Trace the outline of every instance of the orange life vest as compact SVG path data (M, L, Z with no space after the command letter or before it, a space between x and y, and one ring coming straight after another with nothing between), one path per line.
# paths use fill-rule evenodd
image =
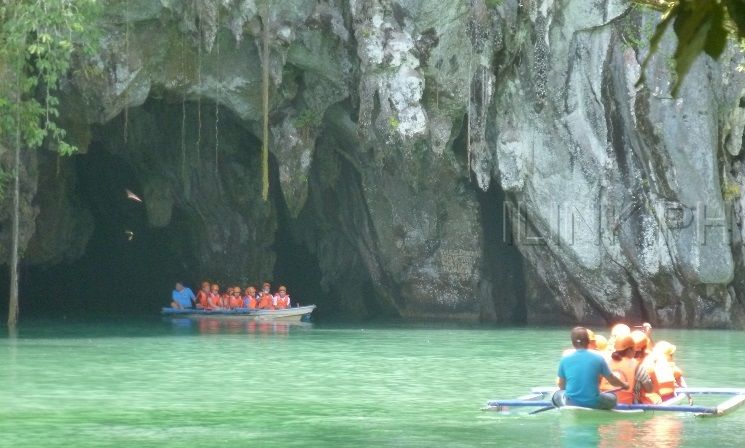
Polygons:
M674 394L676 381L674 369L664 357L660 356L654 363L652 366L652 373L650 376L653 382L655 392L664 397Z
M623 358L619 361L611 359L609 363L609 367L612 373L629 385L629 389L623 389L616 392L617 400L619 404L634 404L634 389L636 378L636 369L638 365L638 360L631 358Z
M220 306L225 308L229 307L231 297L233 297L229 294L224 294L220 296Z
M200 290L198 293L197 297L197 301L199 305L203 308L208 308L209 306L209 293Z
M243 297L243 306L248 308L251 309L255 309L257 306L257 301L255 297L248 295Z
M210 293L209 299L211 300L213 308L214 307L218 307L222 306L222 302L219 293Z
M233 295L231 295L229 299L229 302L230 308L241 308L243 305L243 301L241 297Z
M273 302L273 297L269 294L263 294L260 299L258 304L258 308L261 309L265 309L270 310L274 309Z
M276 295L275 295L273 299L274 301L274 305L276 309L285 309L289 307L290 300L289 299L289 295L285 295L284 299L278 294Z

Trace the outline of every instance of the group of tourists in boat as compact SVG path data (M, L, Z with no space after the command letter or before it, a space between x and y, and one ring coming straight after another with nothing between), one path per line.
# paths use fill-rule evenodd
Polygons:
M613 327L609 339L584 327L576 327L571 330L572 349L565 350L559 364L557 381L559 389L551 399L555 406L576 406L600 409L612 409L618 404L659 404L675 396L675 387L687 387L681 370L675 363L673 358L677 347L667 341L652 342L652 327L647 322L633 330L626 324L618 324ZM692 398L688 395L688 402L692 405Z
M223 310L246 309L277 310L290 308L291 302L286 286L280 286L275 293L271 293L271 284L267 282L263 283L262 288L259 292L254 286L248 286L244 290L239 286L229 287L221 292L220 285L204 281L196 297L190 288L186 287L180 282L176 284L172 294L171 307L175 309Z

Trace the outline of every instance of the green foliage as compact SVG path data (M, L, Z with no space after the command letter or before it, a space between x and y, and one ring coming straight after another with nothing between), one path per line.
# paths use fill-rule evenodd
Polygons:
M724 201L731 201L737 199L741 196L741 192L740 187L738 183L729 181L725 179L722 185L722 193Z
M491 8L495 8L501 5L502 5L504 0L485 0L486 6Z
M635 0L636 3L652 7L665 12L650 41L650 53L642 65L645 67L654 53L658 50L661 39L671 24L678 39L677 46L673 56L677 78L673 86L673 96L677 96L681 83L695 60L703 52L716 59L723 53L729 35L739 41L745 38L745 2L741 0Z
M392 115L393 116L390 116L388 121L390 129L393 130L397 130L400 124L400 123L397 117Z
M645 22L641 27L634 26L628 20L623 28L622 32L624 44L634 49L639 49L643 48L648 44L655 32L655 28L653 24L649 22Z
M302 135L303 139L308 140L311 136L314 129L320 125L321 119L315 112L310 109L304 109L301 113L296 116L293 122L295 127L299 130L301 135Z
M61 80L69 71L73 57L76 53L93 54L98 35L92 24L99 10L95 0L5 0L0 3L0 141L8 146L16 134L20 134L21 146L28 149L40 147L47 138L50 146L65 155L73 153L77 148L65 142L66 131L57 125L59 100L55 94Z

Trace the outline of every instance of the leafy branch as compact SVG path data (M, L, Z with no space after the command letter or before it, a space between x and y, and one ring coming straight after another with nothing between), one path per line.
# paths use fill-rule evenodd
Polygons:
M659 44L671 24L678 39L678 43L673 56L677 78L674 83L672 91L673 96L677 96L681 85L692 64L702 52L717 60L724 50L729 36L741 42L745 37L745 1L741 0L633 0L638 4L650 7L663 13L661 22L657 26L655 32L650 41L650 52L643 63L643 74L652 56L659 50ZM643 83L643 76L638 83Z
M21 132L23 146L27 148L37 148L49 137L49 142L60 154L67 155L78 149L65 141L66 131L57 124L59 116L59 100L56 94L61 79L69 72L74 54L78 52L87 55L94 54L97 35L95 28L90 26L98 10L95 0L16 0L3 2L0 9L0 94L0 139L6 140L17 131Z

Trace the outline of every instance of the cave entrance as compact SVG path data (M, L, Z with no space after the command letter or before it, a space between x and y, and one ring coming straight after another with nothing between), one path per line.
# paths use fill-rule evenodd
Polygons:
M523 257L513 240L511 224L505 203L505 194L501 188L496 182L492 182L489 189L485 192L477 188L477 195L480 207L480 216L484 236L483 255L483 274L491 282L491 297L496 321L501 323L522 324L527 323L526 288L523 267ZM484 308L493 309L489 306Z
M279 172L276 161L272 156L270 179L271 194L277 213L277 228L273 247L276 257L273 273L273 290L285 284L292 299L293 306L299 303L303 305L315 304L319 307L313 314L314 320L322 319L330 317L329 307L323 305L329 303L328 294L323 291L321 284L322 274L317 257L313 254L302 241L301 232L297 231L303 224L300 220L292 218L281 190L279 179Z
M145 208L142 203L127 199L126 190L142 195L134 169L127 161L102 149L99 143L93 142L87 154L75 156L73 160L76 182L76 195L91 212L94 223L94 230L82 257L74 261L50 266L32 266L24 270L22 280L22 315L47 316L106 315L111 316L156 315L159 307L166 305L174 282L193 272L186 243L189 239L185 217L175 209L169 226L162 228L155 228L148 225Z
M474 189L479 205L480 220L483 233L482 271L484 279L481 290L482 299L481 320L486 322L490 321L502 324L527 324L527 302L525 275L523 269L524 258L518 249L513 237L511 222L508 212L506 195L497 181L492 179L487 191L482 191L469 171L469 156L466 141L468 137L467 126L469 121L467 113L452 146L453 154L463 167L464 171L469 172L469 187ZM497 136L491 135L489 139L496 140ZM488 135L492 130L486 130Z

